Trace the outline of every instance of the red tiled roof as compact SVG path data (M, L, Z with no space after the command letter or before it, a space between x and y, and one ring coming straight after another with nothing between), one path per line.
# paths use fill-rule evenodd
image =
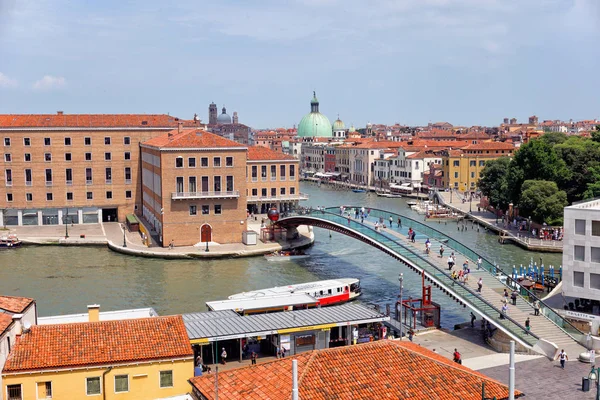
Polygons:
M465 150L513 150L515 149L514 145L508 143L502 142L481 142L483 143L472 144L462 148Z
M180 120L179 118L164 114L5 114L0 116L0 127L11 128L54 127L84 128L95 127L176 127L179 122L183 122L185 126L195 126L194 121Z
M4 313L0 313L0 335L12 324L13 318L12 320L12 315Z
M29 332L23 335L10 354L4 367L3 373L97 365L189 357L194 357L181 315L161 317L52 325L33 325Z
M268 160L296 160L293 156L285 154L281 152L276 151L269 148L258 146L249 146L248 149L247 158L249 161Z
M481 400L481 384L485 381L486 397L502 399L508 398L508 387L479 373L445 358L413 343L384 340L366 344L314 351L275 361L219 373L219 400L246 399L291 399L292 359L298 360L299 399L305 400L350 399L400 399L446 399ZM190 379L190 383L208 399L214 399L214 378L211 374ZM516 391L516 396L521 396L522 392Z
M4 296L0 296L0 309L13 313L18 314L24 312L34 300L34 299L24 297Z
M141 144L159 148L220 148L235 147L239 148L244 146L234 141L227 139L215 134L199 129L184 129L180 132L176 129L165 134L148 140Z
M429 151L420 151L405 157L408 159L413 159L432 158L440 158L436 156L431 152Z

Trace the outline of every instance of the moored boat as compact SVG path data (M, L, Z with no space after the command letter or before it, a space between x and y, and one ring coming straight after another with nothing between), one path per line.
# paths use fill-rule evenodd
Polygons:
M22 243L17 237L15 234L11 234L4 236L0 237L0 249L3 248L13 248L20 247Z
M355 193L364 193L367 191L363 189L353 189L351 190Z
M268 261L284 261L297 259L301 259L310 257L310 255L300 250L291 250L289 251L278 251L268 254L264 256Z
M399 194L392 193L376 192L377 196L381 197L392 198L400 198L403 197Z

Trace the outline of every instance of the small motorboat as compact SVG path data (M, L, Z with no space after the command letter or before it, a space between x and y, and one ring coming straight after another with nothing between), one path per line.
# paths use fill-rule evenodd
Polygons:
M353 189L351 190L355 193L364 193L367 191L364 189Z
M415 201L407 201L406 203L408 207L416 206L417 204L417 202Z
M4 236L0 237L0 249L14 248L19 247L23 244L22 243L17 237L15 234L11 234Z
M264 256L268 261L286 261L290 260L301 259L311 257L303 251L299 250L292 250L290 251L278 251L268 254Z
M399 198L403 197L399 194L389 193L380 192L376 192L377 196L381 197L390 198Z

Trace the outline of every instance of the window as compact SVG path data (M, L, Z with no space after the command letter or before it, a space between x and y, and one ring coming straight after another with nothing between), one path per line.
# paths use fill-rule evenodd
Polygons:
M66 184L68 185L72 185L73 177L72 170L71 168L67 168L65 171L66 180Z
M105 145L110 145L111 143L111 138L109 137L105 137L104 140Z
M13 200L13 194L11 193L7 193L7 202L12 202Z
M100 377L90 377L86 378L86 394L89 395L100 395L101 393L101 386Z
M113 195L112 197L112 191L106 191L106 199L112 199Z
M107 184L111 184L112 182L112 168L108 167L106 168L105 169L105 180Z
M229 156L227 157L226 158L226 167L233 167L233 157Z
M208 167L208 158L206 157L202 157L201 160L201 167Z
M92 154L91 152L87 152L86 154L85 152L85 161L92 161Z
M72 161L72 154L70 153L65 153L65 161L70 161L68 162Z
M6 186L12 186L12 180L13 182L12 175L12 170L10 169L6 169L5 172L5 178Z
M213 160L213 167L221 167L221 158L219 157L214 157Z
M485 161L481 160L479 162L479 166L482 167L486 166L485 165Z
M208 215L209 213L209 205L202 205L202 215Z
M131 153L129 152L124 152L124 160L131 160Z
M50 193L46 193L46 200L48 201L52 201L53 199L53 195L50 191Z
M205 176L204 175L201 179L201 191L204 192L208 192L209 190L209 177Z
M51 139L49 138L44 138L44 145L46 146L50 146L51 144Z
M580 235L585 235L586 225L586 221L584 220L576 219L575 222L575 234Z
M251 173L252 181L257 181L257 166L252 166Z
M600 263L600 248L596 247L591 247L591 256L590 260L591 262Z
M258 194L258 189L254 188L252 190L252 196L257 196Z
M132 197L132 192L131 190L127 190L126 192L125 190L125 198L127 199L131 199Z
M11 385L7 385L6 387L7 393L7 400L22 400L22 389L21 384L15 384Z
M583 272L575 271L573 273L573 285L579 287L584 287L584 274Z
M183 177L176 177L176 192L179 193L183 193L184 191L184 186Z
M25 182L26 186L31 186L32 184L32 170L30 169L25 169Z
M295 193L295 187L290 187L290 195L294 195Z
M585 246L579 246L575 245L574 248L574 260L577 261L585 261Z
M590 273L590 288L595 289L600 289L600 274L592 273Z
M66 137L65 136L64 141L65 146L71 146L71 139L70 137Z
M10 153L5 153L4 158L5 158L5 162L11 162L12 158Z
M276 188L271 188L271 197L276 197L277 193L277 192Z
M470 168L471 167L475 167L476 166L476 162L475 160L471 160L469 163Z
M105 152L105 161L111 161L112 157L110 152Z
M221 177L219 176L214 176L213 179L213 183L214 191L216 192L220 192L221 190Z
M232 176L227 176L226 179L226 191L228 192L232 192L234 189L234 177Z
M592 221L592 236L600 236L600 221Z
M166 388L173 387L173 372L172 370L168 370L166 371L160 371L160 388Z
M126 184L130 184L131 182L131 167L125 167L124 174L125 178L125 182Z
M193 216L197 215L197 206L195 205L190 205L189 208L189 215Z
M195 168L196 166L196 159L195 157L192 157L188 158L188 167L191 168Z
M457 172L454 173L454 178L458 178L459 177L459 173Z
M286 167L285 165L281 165L280 168L280 180L285 180L286 178Z
M46 169L45 172L45 179L46 185L51 185L52 183L52 169Z
M453 160L453 166L458 167L460 162L459 160L455 160L454 162Z
M128 392L129 390L128 379L128 375L115 375L114 380L115 378L115 393Z
M92 178L92 168L86 168L86 184L92 184L93 179Z
M91 146L92 142L91 137L84 137L84 145L89 146Z
M276 165L271 165L270 172L272 181L276 180Z
M25 153L24 156L24 161L27 162L31 162L31 154L29 153Z
M290 181L295 179L295 165L290 165L289 170Z
M26 201L27 201L31 202L32 200L32 193L26 193Z
M124 145L129 145L131 144L131 140L130 137L126 136L125 138L124 136Z
M196 178L195 176L192 176L188 177L188 191L193 193L197 191L196 184Z
M183 158L181 157L177 157L175 160L175 167L178 168L183 168Z
M261 196L263 197L267 197L267 189L265 188L261 188Z
M52 158L51 153L45 153L45 156L44 157L46 162L51 162Z
M31 146L31 139L27 137L25 137L24 139L23 137L23 142L24 146Z
M267 166L263 165L262 167L261 165L261 177L264 182L267 178Z
M86 192L86 199L88 200L92 200L93 198L93 192Z
M66 196L67 201L72 201L73 199L73 192L68 192L67 191Z
M214 205L214 214L216 215L220 215L222 212L222 206L220 205Z
M285 195L286 193L286 189L287 188L283 187L281 188L280 189L280 195Z
M475 178L475 172L471 172L470 175L471 178Z

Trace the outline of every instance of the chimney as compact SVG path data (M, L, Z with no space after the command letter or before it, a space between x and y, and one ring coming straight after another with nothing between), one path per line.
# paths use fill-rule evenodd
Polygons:
M14 314L12 317L13 321L15 324L15 334L18 336L22 334L23 328L22 320L23 314Z
M63 111L57 111L57 115L63 116L61 115L63 115Z
M100 305L98 304L92 304L94 305L89 305L87 306L88 308L89 322L98 322L100 319L100 314L99 316L100 310Z
M183 128L183 122L179 121L181 122L178 122L178 133L181 133Z

